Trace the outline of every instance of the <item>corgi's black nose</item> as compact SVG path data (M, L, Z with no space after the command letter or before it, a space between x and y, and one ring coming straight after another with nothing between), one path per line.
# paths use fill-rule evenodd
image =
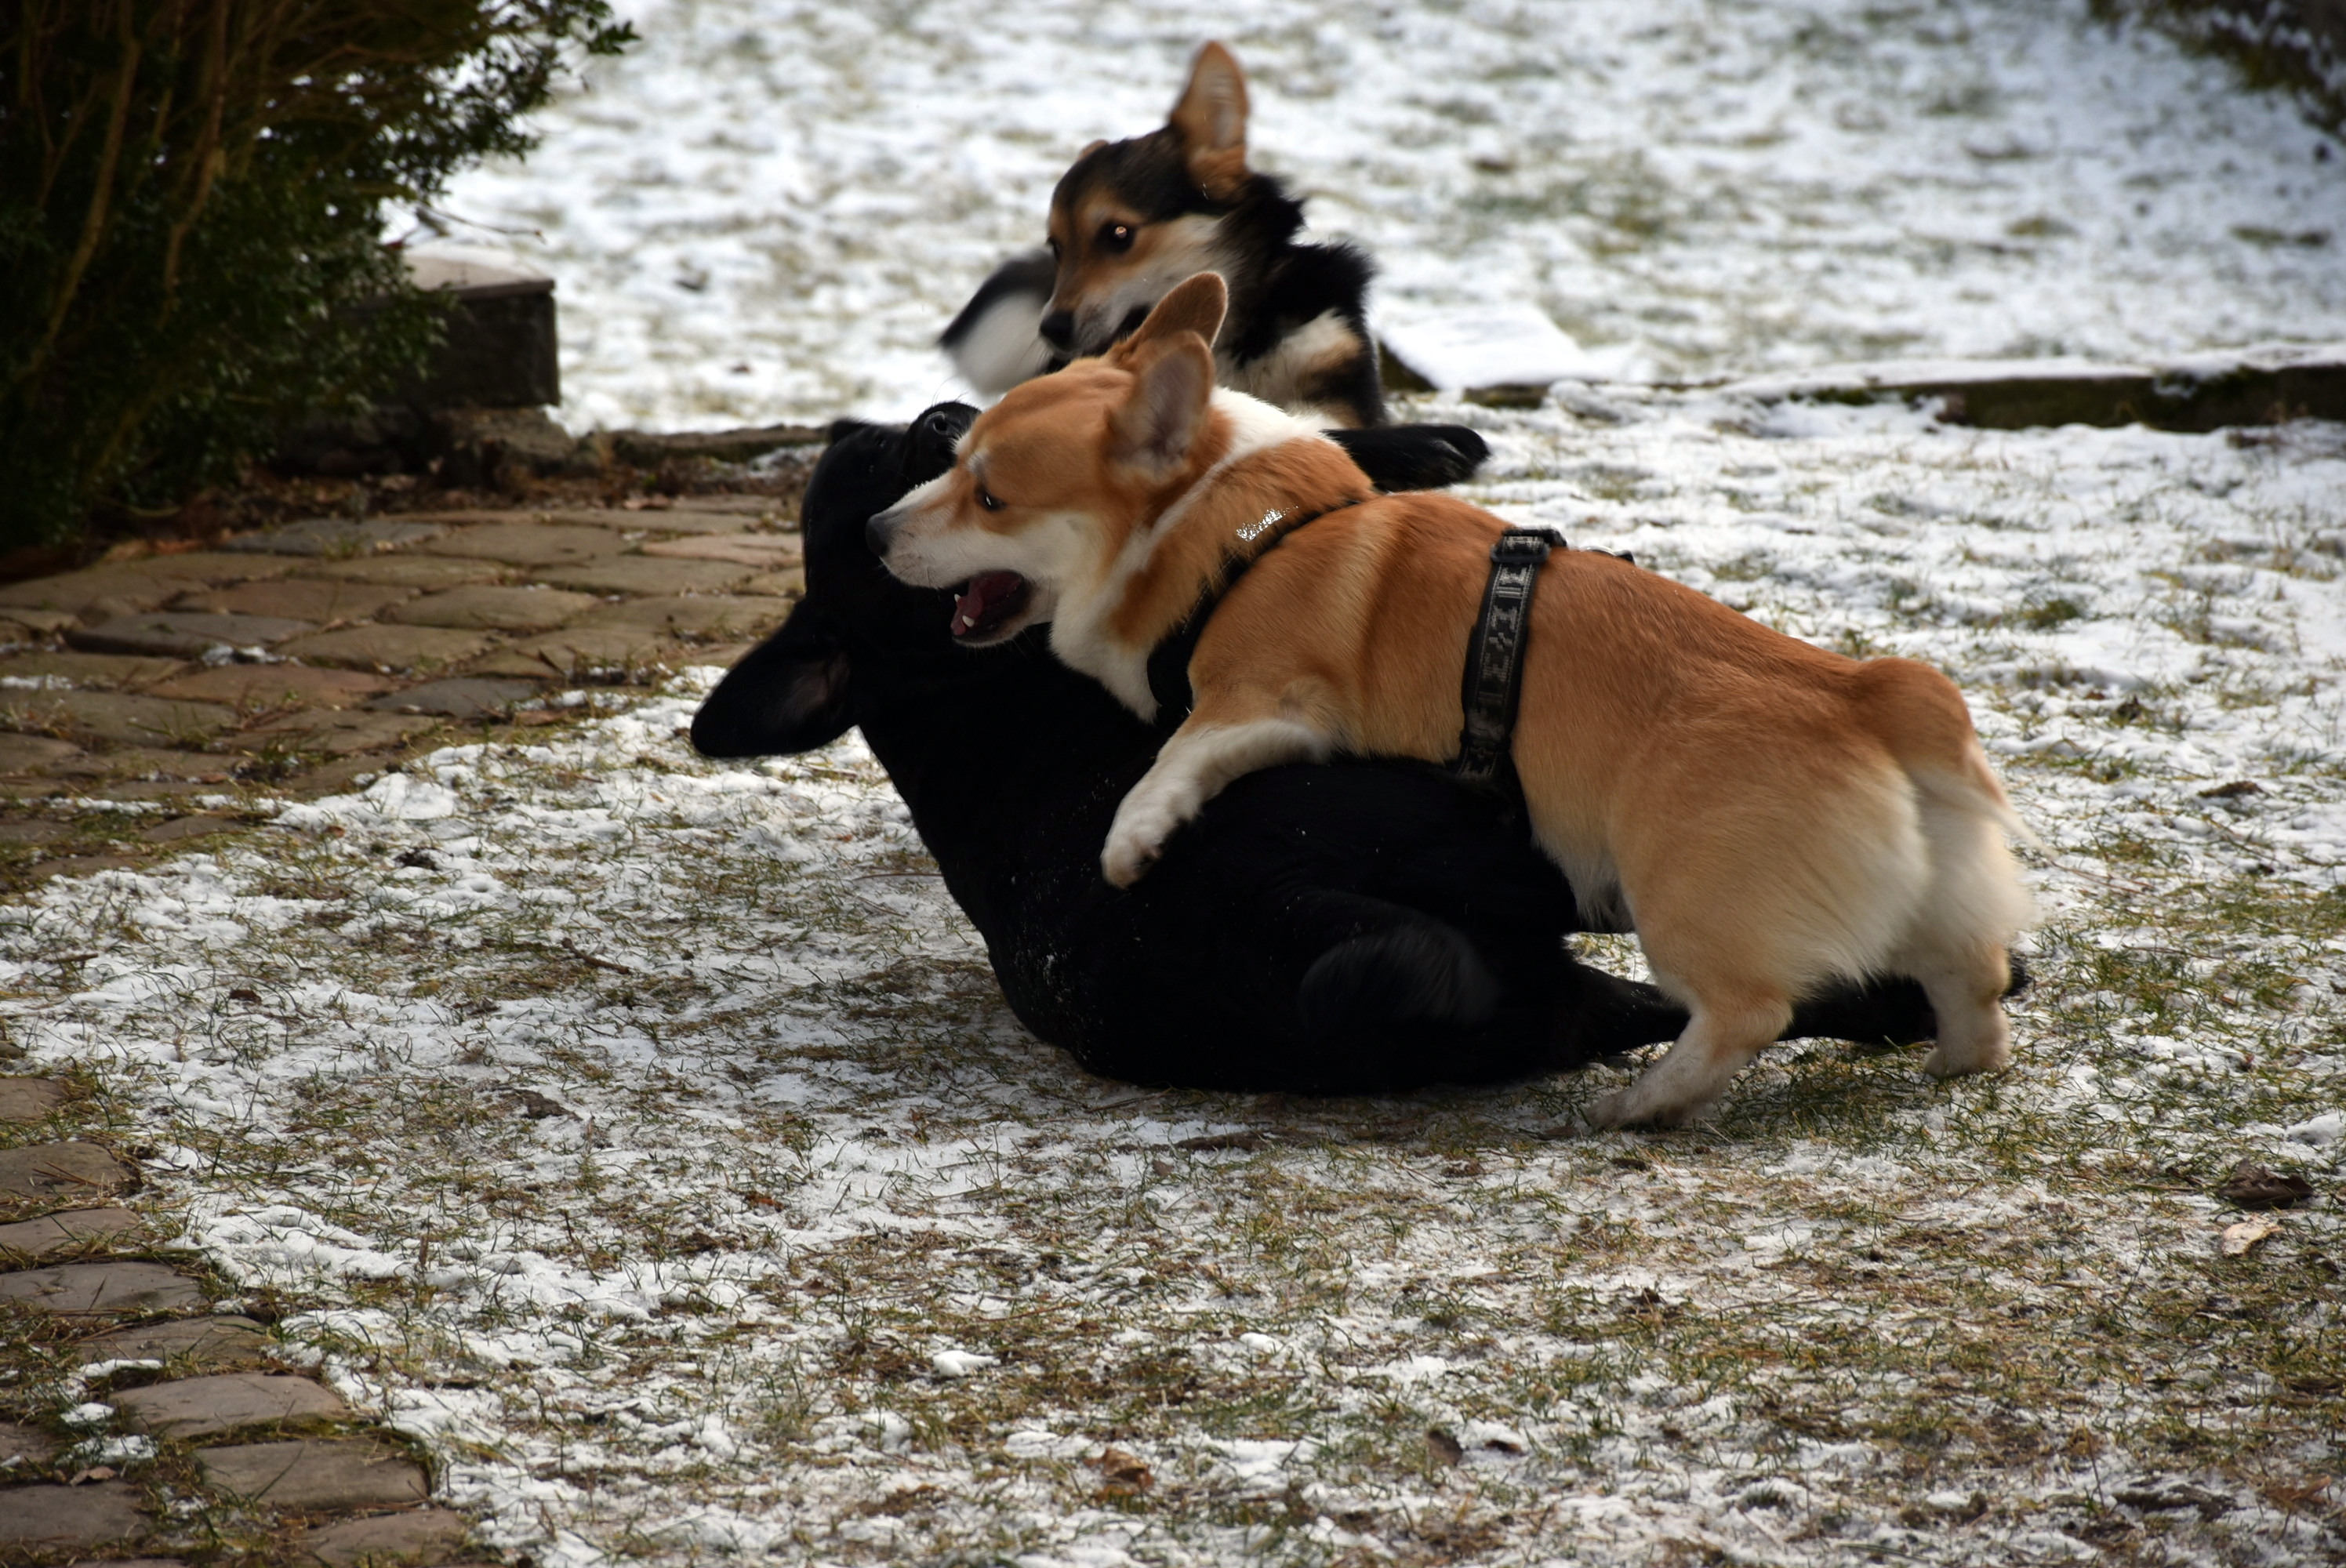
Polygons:
M1074 319L1071 311L1060 311L1045 315L1038 329L1044 339L1056 348L1063 350L1071 347L1075 330Z

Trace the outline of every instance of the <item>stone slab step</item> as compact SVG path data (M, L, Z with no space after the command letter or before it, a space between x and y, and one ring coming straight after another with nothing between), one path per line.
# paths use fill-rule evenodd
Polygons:
M446 590L391 607L382 617L395 623L462 629L530 632L550 630L595 607L599 601L594 596L546 587L481 585L475 585Z
M126 1235L138 1229L143 1221L137 1213L117 1207L66 1211L17 1223L0 1225L0 1257L35 1263L46 1262Z
M136 1542L148 1535L151 1522L138 1506L139 1490L126 1482L111 1481L80 1486L44 1485L0 1488L0 1548L41 1549L51 1551L82 1550Z
M642 555L659 558L697 559L728 562L769 570L801 565L802 554L798 536L770 534L740 534L649 541L639 546Z
M316 756L337 757L359 755L396 746L435 727L437 721L433 718L378 712L311 709L295 711L248 732L242 740L257 746L276 745L293 751Z
M272 1345L260 1323L238 1315L183 1319L122 1329L72 1342L67 1352L83 1364L124 1360L158 1360L169 1364L216 1370L230 1370L260 1364L270 1358Z
M69 742L47 737L0 733L0 775L31 774L46 769L78 756L81 749Z
M150 689L150 695L227 704L248 709L298 704L331 708L352 707L393 686L391 679L367 672L314 667L288 663L276 665L234 664L205 669L166 681Z
M510 522L485 524L454 532L423 546L427 554L503 563L511 565L540 568L584 562L617 555L626 548L625 542L607 528Z
M257 554L193 552L97 567L0 586L0 606L67 611L83 620L151 610L183 594L222 584L287 575L304 563L295 557Z
M386 607L413 596L415 589L401 585L370 584L328 578L299 577L239 585L181 596L173 607L178 610L296 619L317 626L373 617Z
M739 534L755 525L764 514L699 509L696 507L647 507L554 512L541 514L539 520L569 524L609 527L625 533L663 536Z
M548 565L537 574L547 584L598 595L620 594L668 596L724 593L756 574L757 567L729 561L667 559L645 555L631 555L570 565Z
M317 628L315 623L281 616L170 611L116 617L65 633L67 645L84 651L195 658L216 647L241 648L270 646Z
M2158 365L2064 360L1974 361L1888 361L1740 380L1716 390L1763 401L1801 400L1853 402L1938 399L1945 423L2005 429L2076 423L2108 427L2138 423L2160 429L2197 433L2305 417L2346 421L2346 344L2277 345L2198 356Z
M0 690L0 723L14 728L130 744L163 745L197 744L232 727L237 719L233 710L216 704L182 701L134 694L84 690L35 691Z
M17 1479L26 1479L30 1471L46 1465L58 1451L59 1445L54 1438L38 1429L11 1422L0 1422L0 1474L13 1474Z
M704 638L756 636L777 626L790 613L791 602L779 597L699 594L648 597L603 606L581 616L571 630L638 630L668 637Z
M70 1264L0 1274L0 1300L61 1316L120 1317L157 1315L202 1307L205 1298L196 1282L160 1264L136 1260L86 1264Z
M660 433L629 431L612 432L607 438L613 456L619 462L637 467L656 468L677 459L706 458L727 463L744 463L790 446L821 446L828 437L822 427L785 424L764 427L749 427L718 432Z
M208 1485L242 1499L285 1509L317 1510L401 1506L428 1501L428 1485L423 1468L395 1450L366 1439L293 1441L199 1449L194 1457Z
M337 518L309 519L226 541L223 548L228 551L272 553L294 556L350 557L414 545L437 537L447 532L447 523L401 517L359 521Z
M75 687L110 688L138 686L169 675L180 668L183 661L176 657L133 657L68 650L42 650L0 659L0 678L56 681Z
M280 1374L240 1372L191 1378L130 1390L113 1396L113 1402L132 1431L178 1440L223 1435L260 1426L343 1420L350 1414L347 1405L331 1390L307 1378Z
M599 671L636 672L659 667L663 642L655 631L624 627L573 627L516 641L467 667L467 675L540 680L571 680Z
M17 1075L0 1077L0 1123L21 1124L44 1120L64 1104L67 1096L66 1084L45 1077ZM45 827L61 825L40 824Z
M422 591L438 590L471 583L495 581L507 570L498 563L437 556L397 555L323 562L305 570L304 577L403 587Z
M133 1171L99 1145L65 1141L0 1151L0 1205L20 1207L77 1207L128 1187L136 1178Z
M289 642L280 651L304 661L362 669L399 672L452 667L482 653L490 640L478 633L445 628L385 625L371 625L320 633Z
M362 1563L405 1568L434 1568L453 1563L462 1554L470 1526L466 1517L448 1510L429 1508L336 1522L302 1532L288 1543L292 1563L326 1568L357 1568Z
M537 696L542 688L534 681L514 678L496 679L468 677L435 680L377 697L365 706L381 712L435 715L448 718L465 718L501 714Z

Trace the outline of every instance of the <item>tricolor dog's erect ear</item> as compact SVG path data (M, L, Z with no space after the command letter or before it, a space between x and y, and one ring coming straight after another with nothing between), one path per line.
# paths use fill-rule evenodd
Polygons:
M1139 471L1151 483L1169 477L1186 463L1193 443L1205 427L1216 375L1213 355L1201 336L1186 331L1169 341L1147 346L1131 362L1136 382L1127 400L1110 417L1110 460Z
M715 758L743 758L801 752L830 743L853 725L850 657L834 638L796 612L780 631L737 663L694 715L691 741L699 753Z
M1246 133L1249 106L1244 76L1234 56L1219 42L1208 42L1197 56L1188 83L1168 118L1183 142L1188 173L1199 188L1219 200L1233 198L1247 178Z
M1130 363L1152 344L1188 332L1196 333L1210 346L1216 340L1228 312L1229 290L1221 275L1209 271L1195 274L1176 286L1160 300L1133 333L1108 352L1111 362Z

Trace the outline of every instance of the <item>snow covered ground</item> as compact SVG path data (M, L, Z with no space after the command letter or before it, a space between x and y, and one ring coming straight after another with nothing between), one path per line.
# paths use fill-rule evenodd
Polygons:
M540 1563L962 1561L1046 1565L1433 1563L2310 1562L2346 1551L2339 1508L2346 1058L2346 432L2320 423L2229 435L1944 430L1912 413L1647 393L1515 414L1444 404L1488 430L1500 453L1482 499L1638 558L1827 646L1916 654L1956 671L2045 851L2030 861L2043 908L2010 1074L1937 1085L1904 1054L1819 1043L1770 1054L1708 1128L1660 1136L1579 1134L1575 1114L1624 1079L1608 1070L1503 1091L1322 1104L1145 1091L1088 1078L1019 1032L861 745L744 769L696 760L679 735L706 673L536 747L447 749L350 796L283 809L240 848L53 885L0 913L0 1023L37 1064L78 1064L144 1158L158 1208L358 1406L417 1436L495 1543ZM2310 1176L2323 1196L2261 1225L2210 1195L2241 1157Z
M621 0L646 41L544 117L545 142L525 165L466 176L445 204L463 218L516 230L516 250L559 278L568 424L679 426L910 412L957 389L930 343L977 281L1005 254L1039 244L1049 188L1083 144L1160 125L1202 37L1229 41L1252 76L1254 158L1309 193L1316 232L1365 240L1384 268L1380 311L1398 319L1463 308L1541 310L1616 376L1692 379L1902 355L2153 356L2276 339L2346 339L2346 162L2284 99L2242 94L2223 66L2187 57L2159 36L2090 24L2083 0L1476 0L1419 5L1324 0L839 4L820 0Z

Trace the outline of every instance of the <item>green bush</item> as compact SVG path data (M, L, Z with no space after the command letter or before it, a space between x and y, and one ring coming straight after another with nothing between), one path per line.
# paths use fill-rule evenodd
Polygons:
M546 100L568 57L616 52L634 36L601 0L11 0L0 8L0 550L69 541L100 505L134 514L168 513L267 444L284 421L308 409L351 409L412 375L438 338L439 311L412 289L381 234L384 203L429 200L460 168L533 145L520 117Z

